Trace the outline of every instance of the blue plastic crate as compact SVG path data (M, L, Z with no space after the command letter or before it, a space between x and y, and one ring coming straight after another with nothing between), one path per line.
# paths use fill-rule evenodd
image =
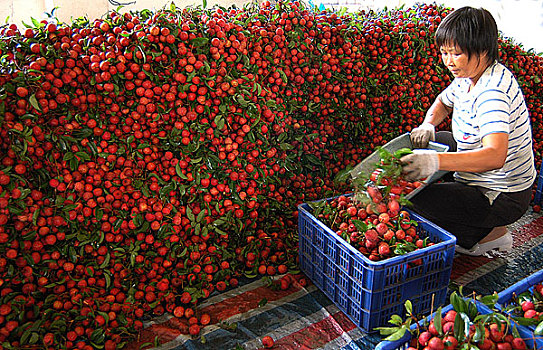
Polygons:
M513 294L518 295L527 291L533 292L533 287L539 283L543 283L543 270L539 270L533 274L523 279L506 289L498 293L498 298L497 307L503 310L509 305L512 298ZM531 326L525 326L533 332L536 326L529 325Z
M359 327L367 332L373 332L375 327L386 326L392 315L402 313L406 299L412 301L415 313L424 313L444 304L447 295L456 241L456 237L411 211L407 210L413 219L419 223L417 230L420 237L428 237L435 245L381 261L371 261L315 217L309 204L303 204L298 207L299 253L301 270ZM423 262L419 265L409 264L419 259Z
M405 332L407 333L400 339L396 341L382 341L376 346L375 350L404 350L409 347L413 335L409 332ZM525 342L529 349L543 349L543 339L538 339L533 337L533 333L527 328L512 321L513 326L516 327L521 338L525 340ZM481 302L474 300L480 315L481 314L488 314L494 312ZM421 326L429 323L434 318L435 313L418 322ZM442 317L449 311L453 309L452 305L450 304L443 308L442 309ZM415 331L417 324L412 324L411 329Z
M539 204L539 206L542 202L543 190L543 162L542 162L540 170L537 181L536 193L535 194L534 200L534 204Z

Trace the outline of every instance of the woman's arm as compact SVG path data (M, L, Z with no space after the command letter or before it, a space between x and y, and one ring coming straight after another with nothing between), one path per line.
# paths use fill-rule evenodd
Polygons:
M501 168L504 165L508 149L508 139L509 135L505 133L493 133L484 137L482 140L483 147L480 149L461 152L450 152L438 153L439 165L439 170L471 172L483 172Z
M438 126L452 111L452 109L444 104L438 96L430 107L427 112L425 118L424 123L429 123L435 126Z

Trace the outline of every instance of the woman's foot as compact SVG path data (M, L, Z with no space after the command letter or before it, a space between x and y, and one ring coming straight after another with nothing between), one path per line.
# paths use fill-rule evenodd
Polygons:
M463 248L457 245L456 248L456 252L468 255L475 256L479 256L483 254L492 250L497 249L500 251L507 252L511 250L513 241L511 234L507 230L505 226L499 226L501 227L496 227L486 236L480 241L476 244L470 249Z
M478 242L478 244L481 244L496 240L503 236L507 233L507 229L506 226L497 226L499 227L494 227L485 237Z

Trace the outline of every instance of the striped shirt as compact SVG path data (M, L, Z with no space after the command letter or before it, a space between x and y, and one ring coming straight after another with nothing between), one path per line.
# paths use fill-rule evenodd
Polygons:
M453 135L457 143L457 152L482 148L482 139L487 135L494 133L507 133L509 137L507 156L502 168L479 173L465 172L458 172L454 174L457 181L470 185L479 186L501 192L515 192L524 190L531 187L537 175L535 167L532 145L532 135L529 115L522 92L513 74L502 64L495 62L486 69L473 88L469 90L471 82L469 78L456 78L439 96L440 100L448 107L453 108L452 123Z

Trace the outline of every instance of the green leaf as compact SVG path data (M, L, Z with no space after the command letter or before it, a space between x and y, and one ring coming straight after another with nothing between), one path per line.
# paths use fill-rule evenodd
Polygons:
M101 328L96 328L98 329L94 330L90 337L91 342L95 343L96 344L103 344L105 340L105 333L103 329Z
M34 332L33 331L28 342L28 344L36 344L38 342L39 338L39 337L38 333Z
M179 164L178 162L175 167L176 173L181 179L187 180L188 178L182 171L182 169Z
M36 97L35 94L32 94L29 98L29 102L33 108L37 110L37 111L41 111L41 109Z
M244 275L246 278L251 279L256 278L257 276L257 274L252 272L245 272Z
M186 247L180 252L176 254L178 255L176 255L178 259L179 258L184 257L187 253L188 251Z
M201 210L197 217L196 222L201 223L206 215L207 215L207 211L205 210Z
M95 212L95 216L97 221L101 221L103 217L103 209L101 208L96 208Z
M65 153L63 157L63 161L69 161L74 158L74 154L72 152L69 152Z
M214 121L216 125L216 129L221 130L223 129L225 122L224 118L222 116L218 115L217 115L214 120Z
M105 312L101 311L97 311L97 313L103 316L107 324L108 321L109 323L109 315Z
M186 215L188 219L192 222L196 221L195 220L195 217L190 207L187 206L186 209Z
M389 319L389 323L394 324L400 326L403 322L402 318L398 315L392 315L390 321Z
M21 337L21 344L28 344L29 342L30 337L34 334L36 333L32 332L32 329L28 328L23 333Z
M60 329L66 327L66 320L62 319L58 319L56 320L55 320L51 323L50 328L55 328Z
M542 336L543 334L543 321L539 323L536 327L534 331L534 335L538 336Z
M469 301L471 302L467 302L468 307L467 314L470 320L473 320L479 313L479 312L476 305L473 301Z
M285 151L293 149L295 147L292 144L288 143L282 143L279 145L280 149Z
M100 269L104 269L105 268L109 265L110 259L111 258L109 252L105 255L105 258L101 265L99 267Z
M435 311L434 322L435 327L438 331L440 336L441 335L443 334L442 323L442 310L441 306Z
M477 300L481 302L487 306L492 309L494 307L498 300L498 293L494 292L494 293L490 295L480 296L477 297Z
M368 230L368 226L364 221L355 219L352 219L351 221L354 225L355 227L358 231L363 233L367 231Z
M73 210L78 207L77 206L76 204L70 204L72 205L67 205L62 208L62 209L64 212L68 212Z
M413 309L412 304L410 300L406 300L405 304L404 305L405 308L408 315L412 315L413 313Z
M71 171L75 171L77 168L79 164L78 160L75 157L73 158L69 161L70 167L73 170Z
M98 152L98 151L97 147L95 143L91 141L90 142L89 140L88 145L93 156L96 156Z
M74 264L77 260L77 254L74 246L70 246L68 249L68 254L70 261L72 261Z
M401 339L405 334L408 330L406 326L403 326L396 331L396 332L385 338L385 340L390 341L397 341Z
M106 282L106 289L110 287L111 283L111 276L107 273L105 273L104 276L104 278Z
M199 38L195 38L191 40L191 44L195 47L201 47L207 45L207 44L209 41L209 39L208 38L200 37Z
M454 336L455 336L457 340L461 341L461 340L465 339L466 332L466 328L465 319L462 317L460 312L457 312L454 323L454 328L453 326L454 332ZM467 326L469 331L469 320Z
M181 185L179 187L179 192L181 196L184 196L186 192L186 187Z
M411 149L407 148L402 148L397 150L393 153L394 158L399 159L404 156L410 154L414 152Z
M373 330L379 331L379 334L382 336L387 336L392 334L398 331L400 327L377 327Z
M277 69L277 70L279 73L283 82L285 83L288 82L288 78L282 69Z
M87 161L91 159L91 157L85 152L81 151L74 154L77 156L81 159L85 161Z
M237 94L235 98L239 104L243 107L247 107L249 103L249 102L245 100L243 96L241 94Z
M485 328L483 323L479 323L475 324L475 332L473 337L473 341L476 342L483 341L485 337Z
M39 206L33 213L32 218L32 222L35 227L37 224L37 220L39 216L40 212Z
M450 301L455 311L465 313L469 312L468 311L468 306L465 300L459 296L456 292L452 292L450 297Z

